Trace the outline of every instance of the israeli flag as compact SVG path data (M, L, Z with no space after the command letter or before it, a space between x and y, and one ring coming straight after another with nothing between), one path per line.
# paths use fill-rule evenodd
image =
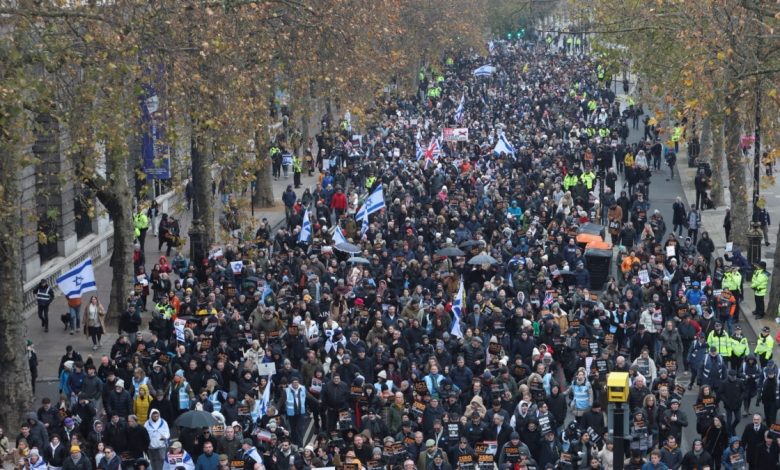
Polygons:
M455 119L457 123L461 123L463 116L465 101L465 95L464 93L461 97L458 108L456 110L455 115Z
M341 229L340 226L336 226L333 236L333 241L334 245L337 245L342 243L346 243L348 242Z
M268 407L270 404L270 391L273 386L272 381L272 377L269 377L268 383L263 392L259 405L259 419L266 415Z
M480 77L489 76L493 74L496 70L495 66L489 65L483 65L472 72L474 76Z
M514 158L515 154L515 148L510 144L506 138L505 134L501 134L498 138L498 142L496 144L493 151L496 155L500 155L502 153L512 155Z
M356 214L356 220L362 222L360 233L362 237L368 230L369 226L369 219L367 211L367 204L363 204L363 205L360 209Z
M299 234L298 241L300 243L308 243L311 237L312 233L312 228L310 216L310 211L308 208L305 212L303 221L302 228Z
M456 297L453 302L452 307L454 318L451 328L450 334L455 336L459 338L463 338L463 334L461 330L460 324L460 320L462 313L463 300L465 296L465 290L464 286L463 279L461 278L458 292Z
M425 156L425 149L421 147L421 146L418 140L416 143L416 160L418 161Z
M185 332L186 321L182 319L176 319L174 322L174 328L176 336L178 342L182 343L186 343L186 339Z
M367 216L379 211L385 208L385 202L383 192L383 188L380 182L377 186L373 193L367 198L363 207L366 208L366 220Z
M55 280L57 284L65 296L73 298L80 298L83 292L92 291L97 291L95 277L91 258L88 258Z

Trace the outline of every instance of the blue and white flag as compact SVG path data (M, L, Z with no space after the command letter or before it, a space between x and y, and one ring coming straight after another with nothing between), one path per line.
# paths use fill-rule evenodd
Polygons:
M454 318L452 323L451 330L450 334L455 336L459 338L463 338L463 334L460 326L460 322L465 294L465 290L464 286L463 279L461 278L458 292L453 302L452 307Z
M366 208L366 217L385 208L385 203L382 184L381 186L381 182L366 200L363 207Z
M367 207L364 203L360 210L356 214L356 220L362 222L360 233L362 237L368 230L369 228L369 219L367 211Z
M489 76L493 74L496 70L497 69L493 66L488 64L489 65L484 65L476 69L472 72L474 76L480 77Z
M505 134L502 133L498 138L498 142L496 144L493 151L496 155L500 155L502 153L510 155L515 156L515 151L514 147L510 144L506 138Z
M301 230L298 238L298 242L308 243L311 237L312 233L312 228L310 216L310 211L308 207L304 214L303 222Z
M420 144L419 139L416 143L416 160L418 161L425 156L425 150Z
M176 319L174 322L174 329L177 341L181 343L186 343L186 339L185 332L186 321L182 319Z
M80 298L83 292L92 291L97 291L95 277L91 258L88 258L55 280L57 284L65 296L73 298Z
M337 245L342 243L346 243L348 242L341 229L340 226L337 225L334 232L333 237L333 241L334 245Z
M465 95L464 93L461 97L458 107L456 110L455 115L455 119L457 123L461 123L463 116L464 109L465 105Z
M259 419L266 415L268 407L270 404L271 397L270 396L270 392L273 386L272 381L272 377L269 377L268 382L263 392L259 405Z

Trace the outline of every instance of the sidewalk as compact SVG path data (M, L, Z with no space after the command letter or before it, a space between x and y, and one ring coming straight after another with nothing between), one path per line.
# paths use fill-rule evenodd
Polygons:
M67 345L72 345L82 356L85 361L92 355L94 362L99 362L99 357L110 352L112 346L118 338L116 322L112 322L102 340L102 347L92 352L91 340L80 331L73 335L67 334L59 317L67 311L67 304L63 295L57 291L55 300L50 307L49 316L49 332L45 334L34 309L29 315L26 321L27 338L32 340L37 350L39 362L39 382L57 380L59 361ZM275 207L266 209L255 209L255 221L250 220L249 204L247 202L246 218L242 222L242 226L253 233L264 216L274 229L283 222L285 213L281 198L282 194L293 180L291 175L289 179L282 178L278 181L273 181L273 191L276 202ZM94 267L98 288L97 292L84 293L84 304L94 293L106 307L110 295L112 272L109 263L105 262ZM157 249L158 239L152 235L151 230L147 234L145 242L146 268L149 273L160 256L165 254L165 248L161 251ZM172 214L179 220L182 234L186 234L190 227L192 216L191 212L185 211ZM302 188L295 191L300 196L303 192L303 188L312 187L317 183L318 175L315 171L314 176L308 177L305 172L302 176ZM214 203L217 214L222 210L218 194ZM180 249L189 257L189 243ZM151 314L147 312L142 315L146 323L150 318ZM249 192L244 197L248 202ZM148 307L152 305L149 298Z
M726 240L723 222L726 211L730 204L729 182L721 175L713 175L714 178L719 176L723 179L724 197L724 205L720 206L713 210L701 210L702 220L702 230L708 232L716 248L714 256L724 257ZM769 326L773 338L776 333L775 312L768 312L764 319L756 320L752 314L755 308L753 292L750 286L750 279L746 279L744 283L744 299L741 305L742 319L748 322L758 336L763 326ZM687 167L687 147L682 148L677 159L679 171L688 205L695 200L694 180L697 169ZM767 202L767 206L772 221L780 221L780 182L776 181L773 186L759 190ZM775 244L774 225L771 225L769 234L770 246L762 245L762 258L767 264L767 272L771 274L774 266L773 257L777 248ZM739 230L746 230L746 227L732 227L732 231ZM772 292L768 292L765 301L767 305ZM748 193L752 194L751 183L748 187ZM752 177L752 172L747 176ZM724 172L726 170L724 161Z

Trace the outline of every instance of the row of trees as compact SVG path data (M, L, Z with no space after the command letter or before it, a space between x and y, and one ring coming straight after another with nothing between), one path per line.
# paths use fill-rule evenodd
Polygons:
M164 0L156 2L133 0L0 0L0 209L0 253L5 263L0 273L0 363L5 364L0 379L0 421L13 430L30 397L29 378L23 344L24 333L21 268L21 219L19 177L37 163L27 150L37 131L36 122L42 116L55 121L68 132L73 173L67 177L92 190L114 224L113 274L109 316L120 315L132 283L132 231L133 177L139 158L135 153L141 119L139 102L152 88L157 92L166 122L168 144L189 140L195 216L202 221L212 221L210 168L216 163L239 160L240 171L230 172L239 185L257 179L255 199L260 207L273 205L267 152L274 96L279 90L287 93L293 123L305 137L310 119L320 103L339 102L343 109L359 110L371 105L377 91L390 82L410 84L420 66L441 61L445 52L464 47L484 47L487 10L505 2L461 0L401 0ZM214 237L212 224L204 223L208 237ZM234 158L254 153L254 158Z
M712 0L692 2L681 0L590 0L576 3L577 22L584 31L594 33L607 60L616 59L628 64L639 74L645 86L643 100L655 103L653 111L660 126L667 128L687 116L689 122L689 132L701 137L702 156L710 162L714 173L712 195L717 205L723 202L722 174L727 176L733 226L732 235L736 246L746 249L753 206L752 196L748 192L748 181L752 179L752 158L744 156L741 150L741 135L752 135L757 125L761 130L764 151L778 141L778 74L780 70L780 6L773 0ZM780 289L780 250L776 250L772 290ZM770 313L777 310L779 296L775 295L769 307ZM770 177L762 177L756 184L765 185L775 183ZM775 149L770 158L779 155Z

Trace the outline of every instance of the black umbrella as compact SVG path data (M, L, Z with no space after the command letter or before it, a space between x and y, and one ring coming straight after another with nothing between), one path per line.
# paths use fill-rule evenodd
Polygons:
M452 257L465 256L465 252L456 247L452 246L450 247L446 247L439 250L435 252L436 255L441 256L448 257Z
M197 428L210 427L219 424L218 420L209 413L205 411L193 410L194 411L189 411L181 415L175 420L175 424L180 427L187 428Z

